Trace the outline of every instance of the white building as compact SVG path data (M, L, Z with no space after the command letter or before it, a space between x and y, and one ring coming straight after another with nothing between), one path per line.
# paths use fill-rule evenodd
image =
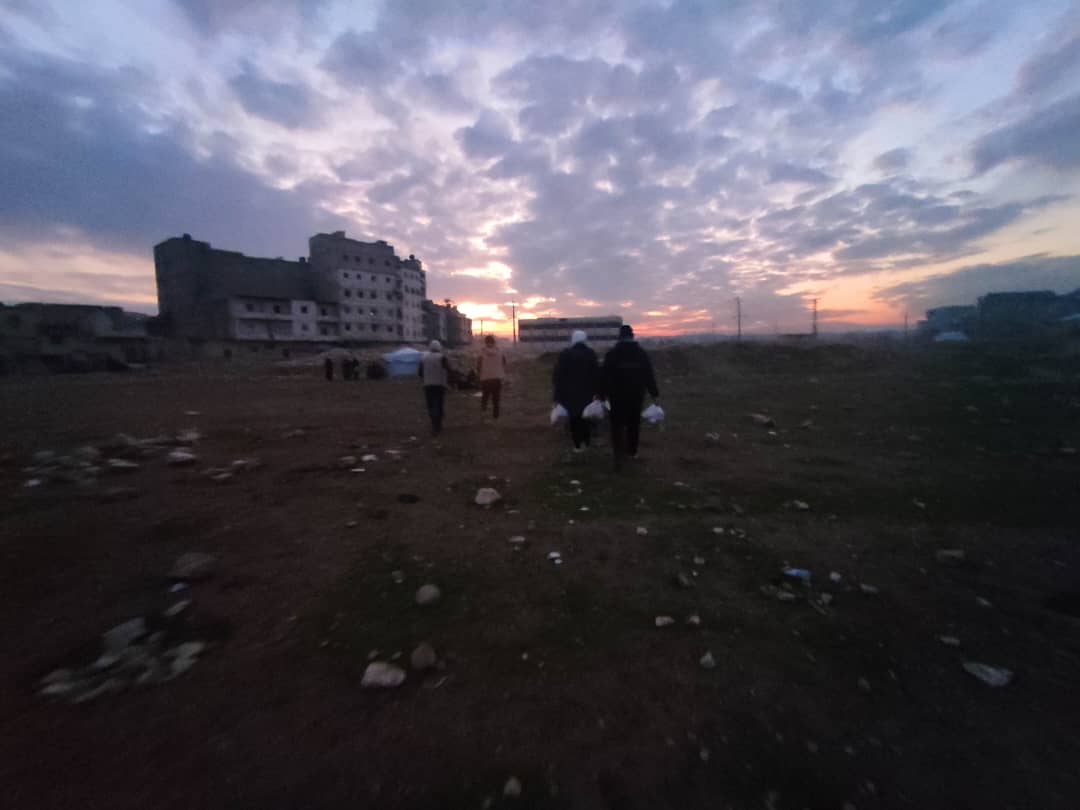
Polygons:
M568 347L573 331L582 330L587 334L589 344L597 349L610 347L617 341L619 330L623 323L621 315L568 318L553 317L519 320L518 325L518 341L522 348L543 351L554 351Z

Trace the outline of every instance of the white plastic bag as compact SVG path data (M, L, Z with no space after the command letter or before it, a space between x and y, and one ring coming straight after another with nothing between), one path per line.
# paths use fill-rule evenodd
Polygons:
M642 413L642 418L651 424L655 425L660 423L664 420L665 416L663 409L658 405L654 403L647 408Z
M556 404L552 409L550 416L550 423L554 426L568 419L569 415L565 407L560 404Z
M583 409L582 418L592 421L602 421L604 417L604 408L603 403L599 400L594 400Z

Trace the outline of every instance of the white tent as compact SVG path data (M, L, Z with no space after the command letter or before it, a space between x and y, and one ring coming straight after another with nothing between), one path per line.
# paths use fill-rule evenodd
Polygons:
M419 363L423 353L410 347L403 347L392 352L383 355L382 359L386 362L388 370L390 376L417 376Z

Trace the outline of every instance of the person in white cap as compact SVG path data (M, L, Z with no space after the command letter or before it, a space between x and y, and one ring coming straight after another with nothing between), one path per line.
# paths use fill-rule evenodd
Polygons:
M445 394L449 376L449 365L438 340L432 340L429 345L429 351L423 355L419 364L418 372L422 382L427 410L431 421L433 437L441 433L444 415Z
M591 423L582 416L583 409L599 394L601 386L601 373L596 354L587 344L587 335L583 330L573 331L570 347L560 353L553 374L554 401L566 409L569 416L568 421L575 452L580 452L591 445Z

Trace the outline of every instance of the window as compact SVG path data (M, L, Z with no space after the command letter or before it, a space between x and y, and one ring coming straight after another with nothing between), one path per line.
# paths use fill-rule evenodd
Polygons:
M372 274L370 278L372 282L375 282L376 280L376 276Z
M386 327L386 331L389 332L393 332L393 328L391 325L387 325Z
M300 307L300 312L303 314L307 314L308 310L308 308L305 304Z
M369 257L368 261L370 266L370 264L374 264L374 258L370 257ZM374 277L373 278L374 280Z
M390 262L389 260L385 260L384 262L385 266L389 267L390 266Z
M345 297L351 297L351 290L347 289L344 292Z
M371 308L370 310L370 314L373 316L377 315L377 311L375 308Z
M274 305L273 306L273 312L276 314L280 314L280 306L276 304Z
M351 331L351 324L347 324L346 323L345 328L347 331Z
M327 310L324 306L320 311L321 311L321 316L327 316Z
M304 332L307 332L309 328L307 324L302 324L300 329Z
M324 336L327 335L327 327L325 326L321 326L320 329L320 334Z
M351 312L351 308L347 306L346 305L343 309L343 311L347 314Z
M348 277L349 279L349 273L347 272L343 272L343 277L347 279Z
M255 309L254 308L253 304L249 302L249 303L246 304L246 311L251 312ZM17 325L16 323L12 323L13 326Z
M344 261L348 261L349 257L348 254L343 254L343 259Z

